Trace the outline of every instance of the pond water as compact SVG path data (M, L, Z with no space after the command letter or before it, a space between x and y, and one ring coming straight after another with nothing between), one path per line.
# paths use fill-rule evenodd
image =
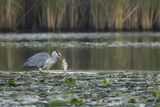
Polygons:
M149 107L159 107L160 103L160 53L160 33L153 33L149 32L139 33L134 33L129 33L18 33L20 34L12 33L0 34L0 107L54 107L58 105L77 107ZM42 72L37 72L37 70L33 70L32 72L23 72L25 71L34 69L36 68L22 68L24 61L29 57L39 52L44 51L50 53L54 50L58 50L62 53L69 65L69 69L66 73L61 69L62 62L58 61L53 67L54 70L49 70ZM23 71L21 72L6 72L4 71Z
M36 53L43 51L50 53L54 50L59 50L63 54L67 61L69 65L69 69L78 70L124 70L128 69L137 70L160 70L160 33L153 33L149 32L139 33L134 33L129 33L18 33L20 34L12 33L0 34L0 70L16 71L29 70L21 67L25 60ZM55 65L54 65L52 69L61 69L61 63L60 61Z

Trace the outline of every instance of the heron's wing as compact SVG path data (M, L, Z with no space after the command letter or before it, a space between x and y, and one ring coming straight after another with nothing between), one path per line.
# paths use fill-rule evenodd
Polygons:
M27 60L23 65L24 66L35 66L39 67L43 66L46 62L47 58L48 59L52 57L48 54L49 53L43 52L36 54L29 58Z

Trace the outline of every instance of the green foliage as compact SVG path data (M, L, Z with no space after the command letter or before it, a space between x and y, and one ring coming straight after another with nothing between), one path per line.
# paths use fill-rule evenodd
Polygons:
M155 103L154 107L160 107L160 103L156 104Z
M129 97L128 103L136 103L136 99L131 97L130 99Z
M12 86L16 86L16 79L9 79L8 82L8 84Z
M69 77L65 78L64 82L67 83L75 83L76 82L76 78L71 76L72 77Z
M37 95L40 97L46 97L47 95L47 93L45 92L39 92Z
M22 16L23 12L23 3L25 3L21 0L0 0L0 15L1 13L0 22L0 29L12 29L16 28L18 23L16 22L18 21L20 16ZM22 22L23 24L23 21Z
M83 101L85 100L77 98L73 98L71 99L69 100L71 101L67 101L56 99L54 99L50 100L48 104L49 104L49 107L55 107L64 106L65 107L73 105L81 105L85 102Z
M160 88L159 90L155 90L153 93L153 96L158 97L160 97Z
M124 93L120 92L117 92L115 95L119 97L125 96L124 95Z
M70 101L70 104L73 105L82 105L84 102L82 99L74 98L73 97Z
M101 83L102 85L107 86L110 84L110 80L107 78L103 79L102 78Z
M40 78L39 83L44 83L45 81L45 79L41 79Z
M69 105L67 101L57 99L53 99L48 102L49 106L50 107L59 107L63 106L64 107L68 107Z
M152 30L153 28L160 29L160 1L158 0L0 0L0 15L1 13L0 22L0 29L4 29L7 28L11 29L24 28L29 28L35 30L39 28L43 28L44 27L49 30L77 30L83 29L92 30L98 31L101 30L107 31L108 30L137 30L141 28L143 30Z

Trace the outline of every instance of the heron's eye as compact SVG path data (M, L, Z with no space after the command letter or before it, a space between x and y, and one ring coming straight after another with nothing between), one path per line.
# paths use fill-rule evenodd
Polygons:
M56 51L58 56L60 55L60 52L58 51Z
M56 53L59 54L59 51L56 50Z

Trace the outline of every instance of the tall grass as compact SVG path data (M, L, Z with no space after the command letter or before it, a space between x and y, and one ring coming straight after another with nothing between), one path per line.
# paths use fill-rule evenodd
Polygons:
M121 30L160 30L160 0L0 0L0 29L20 29L43 30L45 29L53 31L57 30L62 31L66 30L67 31L98 31Z
M63 0L42 0L42 8L41 23L43 26L47 26L49 30L50 29L56 29L61 27L62 20L64 13L63 11L65 10L63 9L65 5L64 6L65 2L64 4Z
M123 20L124 24L124 28L128 30L135 30L139 29L139 22L140 24L139 19L139 14L140 16L139 12L140 4L139 0L128 0L124 2L126 2L126 4L124 9L125 11L124 12L124 16Z
M153 17L154 13L153 15L154 10L154 6L153 8L152 5L153 1L149 0L146 1L142 0L141 3L142 1L141 12L141 23L142 29L151 29L152 27L153 20L154 16Z
M17 25L16 23L20 16L23 12L22 3L23 3L22 0L0 0L0 29L15 29L17 28L16 24Z

